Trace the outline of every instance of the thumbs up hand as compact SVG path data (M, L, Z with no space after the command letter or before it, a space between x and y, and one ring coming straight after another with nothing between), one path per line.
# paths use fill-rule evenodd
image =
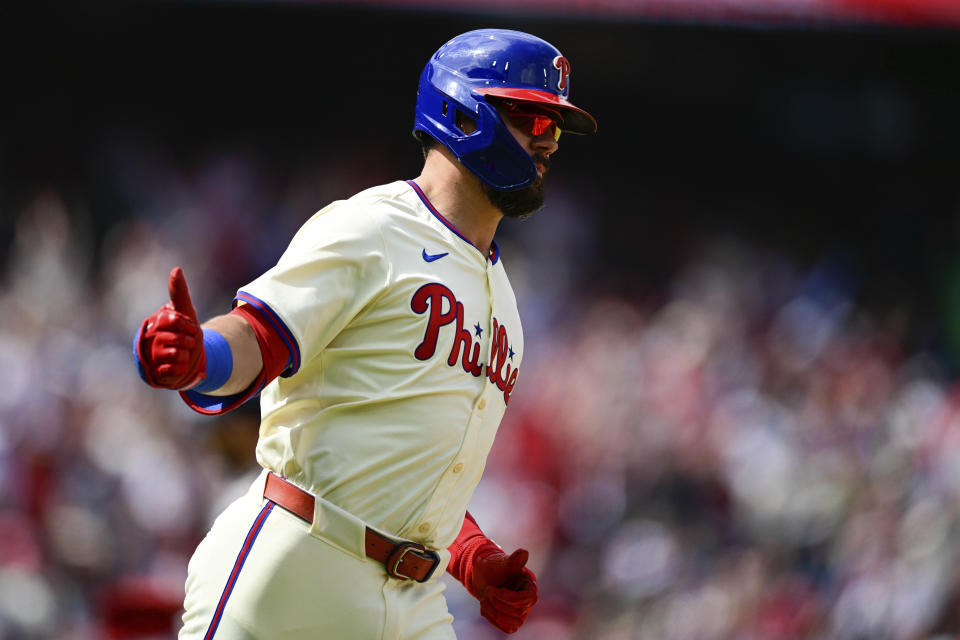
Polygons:
M133 350L142 378L153 387L172 389L189 389L204 380L206 363L202 331L197 313L192 303L186 281L181 268L176 266L171 272L169 282L170 301L144 320L134 340Z
M518 549L509 556L502 552L494 552L475 559L467 585L469 592L479 600L483 617L497 628L507 633L513 633L521 627L534 604L538 601L538 589L535 574L525 567L529 554L525 549Z

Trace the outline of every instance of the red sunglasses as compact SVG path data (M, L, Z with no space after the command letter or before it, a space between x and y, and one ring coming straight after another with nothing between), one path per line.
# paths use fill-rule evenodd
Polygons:
M561 128L563 120L559 113L549 109L528 104L503 100L496 104L501 108L501 112L514 126L533 137L537 137L547 133L557 142L562 132Z

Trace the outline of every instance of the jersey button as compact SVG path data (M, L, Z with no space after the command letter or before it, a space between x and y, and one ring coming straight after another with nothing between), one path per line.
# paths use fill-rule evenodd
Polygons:
M459 473L463 470L464 466L465 465L461 462L462 463L458 463L452 468L453 473Z
M424 534L428 532L429 532L431 526L430 524L425 522L420 525L419 524L418 530L419 532Z
M481 398L477 406L478 409L481 410L485 409L487 403L485 398Z

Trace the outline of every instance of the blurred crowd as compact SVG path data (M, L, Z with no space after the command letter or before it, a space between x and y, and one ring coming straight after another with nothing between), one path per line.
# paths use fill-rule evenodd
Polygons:
M655 290L635 295L599 293L585 274L603 269L593 245L588 204L557 184L545 212L503 230L503 258L517 290L528 348L518 385L471 509L487 533L505 547L527 547L542 596L517 640L710 640L735 639L942 640L960 635L960 563L955 542L960 524L960 398L931 355L911 351L905 340L909 315L879 314L859 305L840 260L801 267L785 253L729 238L705 238L691 259ZM70 202L56 190L40 190L17 213L0 285L0 639L170 638L177 628L188 558L222 505L243 491L257 471L253 453L259 423L256 402L220 419L194 415L175 394L151 390L137 378L130 343L141 319L166 300L166 275L174 265L183 265L201 317L226 311L235 289L272 264L302 220L329 201L396 177L358 154L303 169L280 185L255 158L241 154L215 156L184 168L147 147L106 149L102 160L115 186L109 198L124 215L104 222L91 203ZM463 640L500 639L463 588L446 577L456 630Z

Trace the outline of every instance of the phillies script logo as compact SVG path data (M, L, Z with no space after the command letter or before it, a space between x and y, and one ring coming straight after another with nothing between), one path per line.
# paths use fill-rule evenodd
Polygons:
M413 354L420 360L426 360L432 357L436 351L440 328L454 322L456 329L452 346L447 359L448 366L456 366L459 359L464 371L478 378L483 372L483 366L480 362L480 343L474 341L470 330L464 328L464 308L450 289L441 284L433 283L422 286L414 295L411 302L411 309L420 315L429 312L428 323L423 340ZM505 404L509 403L510 396L517 380L519 369L512 366L508 361L514 353L510 347L506 328L493 319L490 359L487 368L487 378L503 392ZM444 306L448 307L447 312L443 311Z
M553 64L554 68L560 71L560 75L557 86L560 91L564 91L568 85L568 81L571 71L571 64L565 57L561 56L554 57Z

